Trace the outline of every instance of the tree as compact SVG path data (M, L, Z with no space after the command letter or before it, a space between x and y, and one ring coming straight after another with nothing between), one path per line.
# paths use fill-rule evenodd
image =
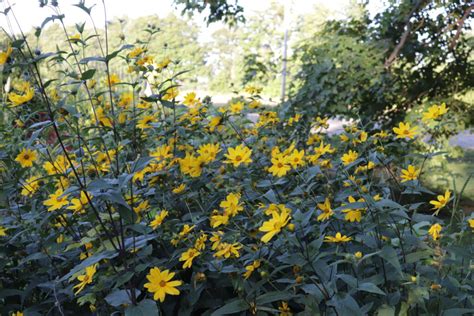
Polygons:
M345 21L331 21L323 31L315 35L315 43L307 42L300 47L302 66L297 78L299 82L293 86L292 103L296 106L303 106L310 113L322 112L334 115L341 114L353 117L360 116L366 120L386 118L387 124L391 124L391 120L401 119L411 108L426 101L452 101L458 103L454 96L464 93L472 83L472 62L469 57L473 49L461 32L470 28L465 22L472 8L467 2L459 1L408 1L393 2L382 12L370 19L367 12L361 17ZM460 105L465 111L468 105Z
M207 17L204 17L208 24L219 21L223 21L228 24L233 25L239 22L245 21L243 14L243 7L238 4L238 0L234 0L232 4L231 1L225 0L175 0L175 5L185 5L182 11L182 15L186 13L190 15L194 14L195 11L200 12L200 13L209 9Z

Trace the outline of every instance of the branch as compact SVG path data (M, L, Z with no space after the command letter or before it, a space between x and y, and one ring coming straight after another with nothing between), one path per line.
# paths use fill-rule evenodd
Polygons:
M414 14L416 12L420 9L425 5L426 5L426 1L419 1L412 9L409 14L405 20L405 30L402 35L399 42L386 61L385 60L384 67L388 69L398 56L401 50L405 44L409 36L412 29L412 24L410 20Z
M454 49L461 34L462 29L466 19L469 17L471 11L473 10L474 6L474 5L471 5L470 7L466 9L465 13L463 15L457 22L457 31L450 44L449 47L450 50Z

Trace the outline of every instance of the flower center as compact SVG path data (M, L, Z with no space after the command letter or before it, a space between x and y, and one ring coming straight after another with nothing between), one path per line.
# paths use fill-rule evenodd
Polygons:
M242 159L243 158L239 155L238 154L235 158L236 161L241 161Z
M159 282L159 286L161 287L165 287L166 285L166 281L163 280Z
M23 160L29 160L30 158L31 157L27 154L24 154L23 158L25 159Z

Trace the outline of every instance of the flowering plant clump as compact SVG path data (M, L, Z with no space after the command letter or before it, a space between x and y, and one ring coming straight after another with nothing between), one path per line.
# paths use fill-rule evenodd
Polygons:
M457 314L473 312L472 245L474 221L459 208L460 194L450 188L441 196L422 186L425 162L437 153L415 153L415 144L421 139L416 126L439 124L448 119L449 105L436 106L413 122L402 122L391 130L376 130L373 125L351 124L338 136L327 135L329 124L323 113L317 117L262 106L259 87L247 87L238 99L220 108L195 93L181 94L179 69L172 57L160 61L147 54L146 41L123 46L111 52L102 37L83 34L73 37L64 29L71 50L35 55L25 37L14 39L0 53L3 77L16 82L3 97L1 126L0 253L1 258L0 303L2 311L28 315L57 314L122 313L126 315L251 314L363 315L368 314ZM87 46L97 44L103 47L104 56L87 56ZM129 69L126 75L114 74L119 67ZM250 113L259 115L256 123L248 119Z

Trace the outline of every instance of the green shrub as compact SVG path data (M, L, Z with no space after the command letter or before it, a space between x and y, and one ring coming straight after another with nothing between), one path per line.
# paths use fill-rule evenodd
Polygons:
M418 180L434 153L422 155L411 149L422 135L412 126L402 124L389 131L376 130L371 126L347 126L344 133L336 137L327 136L328 119L301 114L286 118L278 108L261 108L258 87L248 87L239 100L217 109L208 98L200 99L193 93L179 95L179 73L173 59L155 60L146 53L147 42L128 45L109 53L103 41L104 56L87 56L87 46L103 37L75 35L66 34L71 50L35 55L25 39L11 41L12 50L2 50L3 76L7 80L2 108L0 155L2 172L0 194L0 304L3 314L30 315L58 314L73 315L123 313L127 315L182 315L193 314L220 315L240 313L289 315L293 313L337 315L390 314L457 314L473 312L472 241L473 219L468 219L459 207L460 195L446 193L437 197ZM444 107L435 105L428 111L430 124L445 124ZM130 69L126 79L115 75L113 66ZM41 75L43 67L56 70L55 76L47 79ZM249 113L259 114L256 124L249 120Z

